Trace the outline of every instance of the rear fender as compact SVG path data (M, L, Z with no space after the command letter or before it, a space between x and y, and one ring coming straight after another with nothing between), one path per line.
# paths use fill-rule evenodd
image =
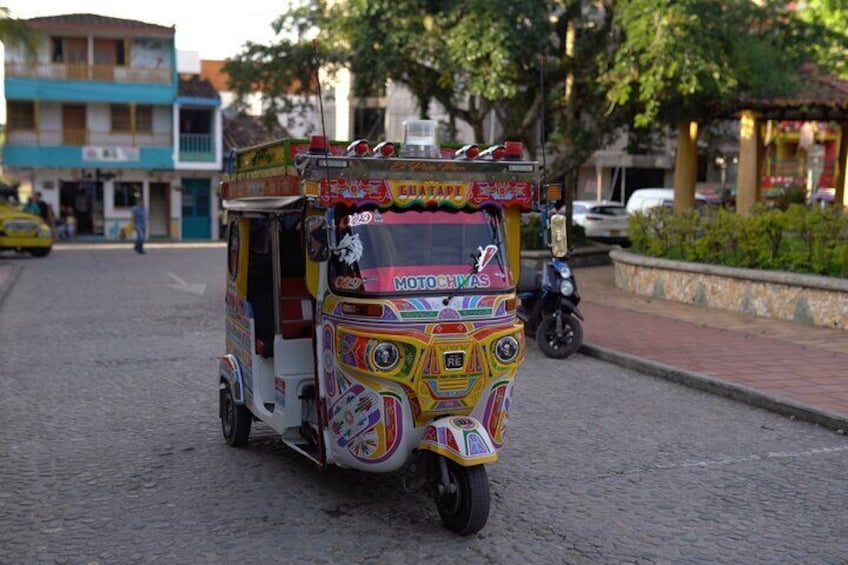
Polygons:
M450 416L438 419L427 426L422 439L418 445L418 449L434 452L466 467L497 461L497 452L487 431L481 423L473 417L459 416Z
M242 375L240 367L236 358L230 354L226 354L220 358L219 369L219 376L220 387L229 386L232 396L234 405L244 405L245 401L244 396L244 388Z

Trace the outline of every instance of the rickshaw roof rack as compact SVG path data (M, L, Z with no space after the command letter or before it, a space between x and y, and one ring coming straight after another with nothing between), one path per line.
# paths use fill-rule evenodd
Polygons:
M523 148L519 141L483 147L473 144L445 144L425 147L424 135L417 139L419 156L395 155L395 144L386 141L373 147L363 138L349 142L329 141L323 136L314 136L310 139L284 139L231 153L227 157L221 195L227 201L281 197L308 197L325 206L340 203L351 205L373 204L378 206L411 205L464 207L485 205L530 207L539 181L538 162L522 160ZM234 210L247 205L228 201L224 206Z

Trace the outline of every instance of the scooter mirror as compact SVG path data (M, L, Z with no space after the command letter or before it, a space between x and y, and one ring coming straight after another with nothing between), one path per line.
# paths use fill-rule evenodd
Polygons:
M563 214L555 214L550 217L549 223L550 227L550 244L553 257L561 258L567 255L568 249L566 218Z
M320 216L311 216L305 219L305 230L307 246L307 254L310 260L316 262L322 262L329 260L330 251L328 243L327 224L325 219Z

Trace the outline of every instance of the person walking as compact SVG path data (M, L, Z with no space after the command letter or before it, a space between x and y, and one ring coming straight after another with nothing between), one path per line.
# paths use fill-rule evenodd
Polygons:
M137 195L135 204L132 208L132 218L136 234L135 251L140 254L144 254L143 243L145 239L147 219L147 211L144 206L143 197L140 193L139 195Z

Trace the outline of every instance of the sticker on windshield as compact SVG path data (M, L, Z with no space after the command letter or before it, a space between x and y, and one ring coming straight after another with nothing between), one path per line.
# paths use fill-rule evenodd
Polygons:
M363 253L363 246L358 234L346 234L334 250L340 260L350 266L359 261Z
M375 223L382 223L382 218L379 212L364 211L360 213L355 213L349 216L348 220L349 222L349 227L353 227Z
M478 254L475 266L478 273L483 271L490 261L494 258L498 251L498 246L490 244L483 248L478 246Z
M334 284L337 289L344 290L356 290L360 288L363 284L363 280L359 277L337 276L334 281Z
M444 290L482 288L489 288L491 284L490 277L486 274L473 274L469 275L457 274L451 274L447 275L420 275L398 276L393 277L393 290L398 291L429 290Z

